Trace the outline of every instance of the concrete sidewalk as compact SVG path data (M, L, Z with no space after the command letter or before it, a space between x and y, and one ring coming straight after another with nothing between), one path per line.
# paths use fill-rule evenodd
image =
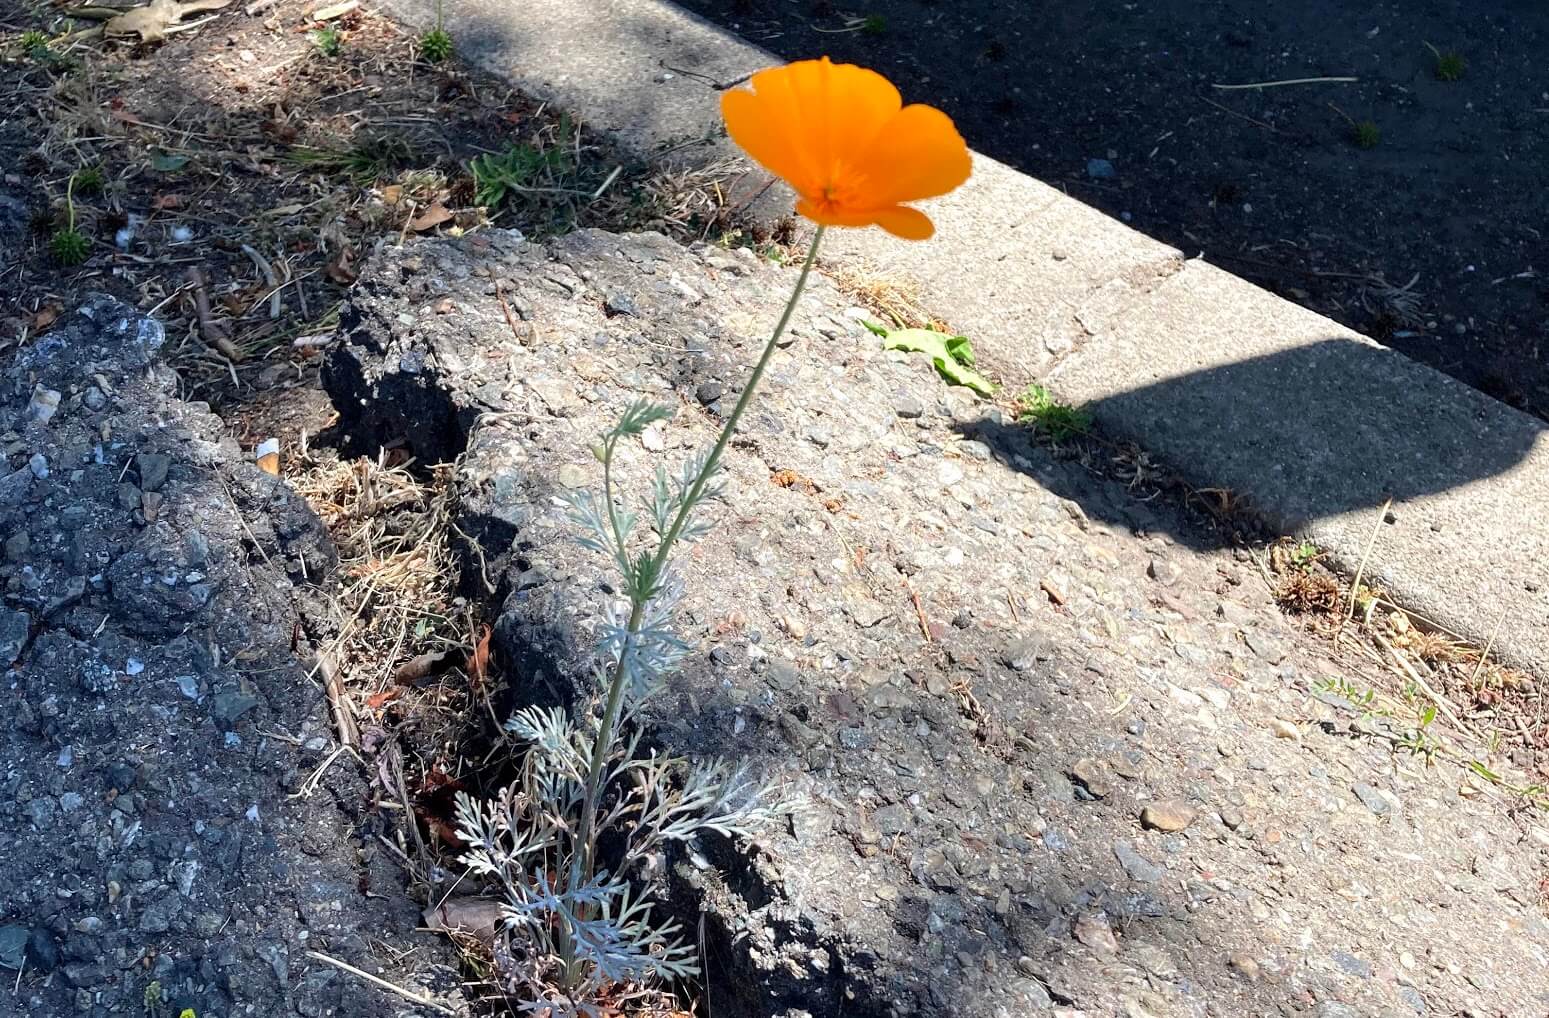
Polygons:
M829 260L861 262L915 281L927 304L971 337L987 372L1011 389L1041 378L1064 400L1088 403L1104 432L1137 443L1199 486L1229 489L1284 532L1315 541L1350 570L1360 560L1386 498L1394 500L1367 567L1400 601L1482 644L1500 622L1495 645L1505 658L1540 675L1549 674L1549 450L1542 423L1285 300L1139 234L1045 184L979 156L973 180L930 208L939 233L930 243L906 245L876 231L840 232L828 249ZM640 158L708 161L728 154L718 111L719 91L776 58L682 11L654 0L528 0L518 13L498 0L446 0L446 21L464 56L528 93L566 106ZM386 0L385 8L406 23L425 25L435 16L432 5Z

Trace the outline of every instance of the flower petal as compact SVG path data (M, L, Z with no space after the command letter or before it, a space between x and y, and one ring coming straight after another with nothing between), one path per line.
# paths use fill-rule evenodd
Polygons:
M875 223L891 234L906 240L927 240L934 234L934 226L928 216L916 209L900 205L878 211L874 218Z
M810 159L803 147L798 124L765 96L741 89L723 92L721 104L729 135L753 159L773 174L786 180L799 190L807 190L813 177Z
M731 137L756 161L804 194L818 194L833 184L840 169L863 160L866 149L903 105L898 90L880 74L851 64L832 64L827 58L802 61L757 72L749 81L754 91L734 90L722 94L722 111Z
M878 206L919 200L947 193L967 180L971 172L971 161L966 144L946 114L929 106L915 104L904 108L894 115L873 139L860 170L866 178L865 196Z
M934 232L933 224L925 214L915 209L900 205L873 209L853 209L821 204L802 197L796 204L797 213L815 222L828 226L861 227L878 225L888 232L905 239L914 240L928 239Z

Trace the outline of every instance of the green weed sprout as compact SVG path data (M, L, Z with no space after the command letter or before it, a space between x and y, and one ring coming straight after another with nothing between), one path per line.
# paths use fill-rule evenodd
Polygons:
M1063 441L1076 435L1086 433L1091 427L1091 416L1086 410L1059 402L1044 385L1034 383L1028 386L1017 400L1017 415L1020 422L1032 424L1055 441Z
M439 63L448 59L453 55L455 48L452 37L444 28L444 19L443 0L437 0L436 26L424 34L420 40L420 50L423 57L430 63Z
M1369 150L1377 146L1381 139L1381 131L1377 124L1369 119L1354 123L1352 131L1352 140L1358 148Z
M66 206L67 210L67 225L65 229L55 231L50 239L50 249L56 261L67 267L73 267L85 261L89 253L89 240L75 228L76 219L73 198L78 172L71 175L67 184Z
M318 28L308 33L308 37L314 47L321 55L331 58L339 56L342 51L344 35L336 26L330 24Z
M1433 70L1435 76L1439 81L1451 83L1461 80L1465 73L1467 66L1465 58L1459 53L1455 51L1442 51L1427 41L1425 45L1431 50L1435 59Z
M100 193L105 185L105 177L100 167L93 166L79 168L75 174L75 191L84 195Z

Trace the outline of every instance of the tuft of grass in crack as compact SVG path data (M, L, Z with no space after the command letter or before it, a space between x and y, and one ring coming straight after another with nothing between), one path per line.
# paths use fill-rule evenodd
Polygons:
M532 144L510 143L504 152L483 154L472 159L468 167L475 183L475 199L478 204L494 209L500 205L511 195L533 187L549 172L563 172L569 168L569 160L563 145L542 149Z
M1090 413L1081 408L1063 403L1056 399L1045 386L1035 383L1029 385L1016 400L1017 421L1032 425L1055 441L1061 441L1089 432L1092 422Z
M50 251L57 262L66 267L73 267L85 261L89 254L90 246L89 240L76 229L76 219L74 196L78 173L73 173L67 185L66 202L67 223L65 227L54 232L50 239Z
M1354 144L1360 149L1367 150L1375 148L1381 142L1381 130L1375 122L1370 120L1363 120L1353 124L1351 137Z
M451 58L456 50L452 37L444 28L444 7L443 0L437 0L435 27L423 34L419 41L420 54L428 63L441 63Z
M1433 73L1437 80L1449 83L1453 83L1462 79L1467 69L1467 63L1464 57L1459 53L1451 50L1443 51L1426 41L1425 46L1432 51L1434 58Z
M317 52L325 57L331 58L338 57L343 50L344 34L340 29L330 24L308 32L308 38Z
M885 34L887 30L887 22L885 16L874 14L865 17L861 22L860 30L863 35L880 36Z

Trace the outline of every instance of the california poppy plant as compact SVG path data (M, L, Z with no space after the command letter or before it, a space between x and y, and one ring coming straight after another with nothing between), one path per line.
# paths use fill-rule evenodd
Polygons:
M903 105L899 91L879 73L850 64L834 64L826 57L764 70L751 76L751 89L728 90L722 97L722 110L730 136L757 162L789 183L800 196L795 211L823 226L879 226L902 239L928 239L935 229L927 215L905 204L944 194L966 181L972 169L966 144L947 115L927 105Z

